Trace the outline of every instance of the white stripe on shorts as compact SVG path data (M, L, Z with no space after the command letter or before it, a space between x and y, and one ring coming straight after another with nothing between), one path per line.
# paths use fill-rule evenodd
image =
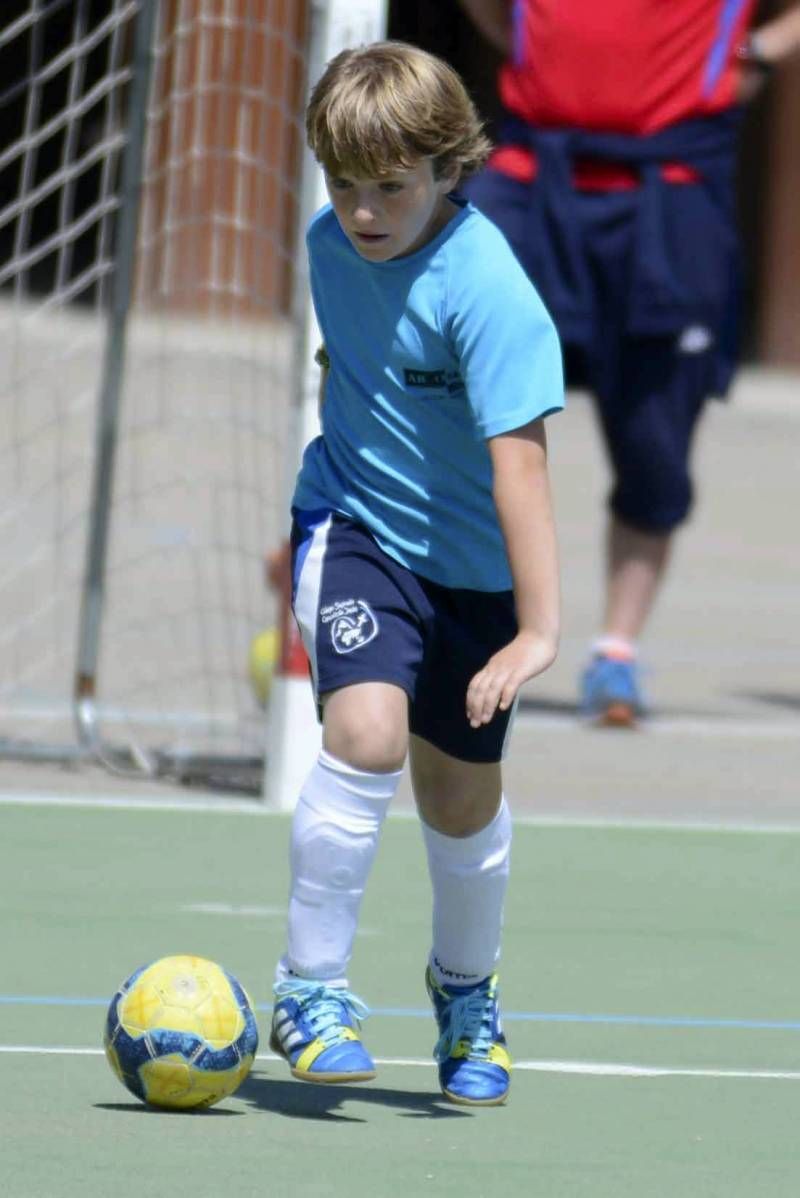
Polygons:
M315 528L297 583L294 608L304 647L309 659L315 696L318 696L318 675L316 651L316 635L323 566L329 530L332 522L332 514L326 520Z

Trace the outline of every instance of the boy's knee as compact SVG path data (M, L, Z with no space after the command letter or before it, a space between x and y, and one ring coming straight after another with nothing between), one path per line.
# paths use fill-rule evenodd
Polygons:
M379 683L367 683L345 687L333 692L324 699L324 748L337 759L356 769L370 773L392 773L403 767L408 748L408 721L407 696L398 686Z
M475 835L488 825L496 815L499 801L494 795L430 796L424 808L423 821L435 831L452 838L461 839ZM423 805L418 801L421 810Z
M501 799L502 789L500 768L498 764L476 766L471 769L462 765L454 771L425 767L431 763L421 763L417 759L412 772L414 796L421 817L428 826L446 836L461 838L476 834L495 818Z
M356 713L338 718L325 727L324 744L326 750L345 763L357 769L373 773L387 773L401 769L405 760L408 744L407 731L392 713L374 711L360 716Z

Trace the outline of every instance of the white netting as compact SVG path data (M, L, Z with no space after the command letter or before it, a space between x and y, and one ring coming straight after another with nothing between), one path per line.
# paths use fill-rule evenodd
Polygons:
M261 752L263 719L247 680L250 639L273 619L275 601L264 588L262 557L284 533L286 440L292 369L291 298L305 58L305 4L264 0L166 0L159 4L136 263L136 296L129 323L119 426L97 688L100 723L111 739L202 752ZM51 741L69 736L80 599L89 530L96 419L120 196L120 160L129 120L131 62L139 3L127 0L4 0L0 50L0 401L0 738Z

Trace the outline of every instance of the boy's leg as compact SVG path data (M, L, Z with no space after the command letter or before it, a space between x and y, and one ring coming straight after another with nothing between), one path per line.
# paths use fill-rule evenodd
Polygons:
M509 871L511 824L501 788L501 768L499 763L473 763L457 760L419 737L413 737L410 763L413 790L422 825L433 886L433 940L430 964L438 981L472 985L492 974L499 954L503 907Z
M421 819L433 892L433 929L432 946L426 979L441 1034L435 1050L443 1093L454 1102L489 1106L503 1102L508 1092L511 1066L500 1021L495 966L499 955L504 903L508 880L512 821L501 788L500 763L472 763L456 759L419 737L411 738L411 767L414 792Z
M362 1080L374 1075L374 1064L359 1039L359 1021L367 1013L364 1004L349 992L346 976L364 890L385 815L398 783L408 741L408 694L421 651L415 613L405 599L416 594L408 572L389 560L361 526L324 512L299 515L293 531L293 600L323 717L323 748L302 789L293 818L291 842L291 872L287 948L276 972L272 1046L288 1059L294 1075L312 1081Z
M289 906L287 968L294 975L341 982L346 976L356 930L360 906L383 820L399 782L407 740L407 695L397 687L375 683L344 688L325 701L323 748L303 787L293 816L291 840L291 894ZM361 729L360 753L343 751L349 747L347 727Z
M398 784L407 741L407 697L399 687L374 683L342 688L325 701L323 750L304 784L293 816L290 853L291 877L286 954L279 963L276 975L276 1001L271 1045L288 1059L295 1076L312 1081L366 1080L374 1075L374 1064L358 1038L359 1022L367 1010L349 990L346 976L358 923L359 910L385 816Z

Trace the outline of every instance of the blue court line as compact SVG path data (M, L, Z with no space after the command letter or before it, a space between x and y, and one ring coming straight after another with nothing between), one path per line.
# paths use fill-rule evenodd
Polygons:
M584 1013L533 1012L503 1011L504 1022L523 1022L586 1025L610 1025L640 1027L787 1031L800 1031L800 1020L731 1019L727 1018L601 1014ZM14 995L0 995L0 1006L85 1007L108 1007L108 999L85 997ZM431 1018L431 1008L371 1007L372 1015L403 1018ZM270 1012L273 1004L254 1004L259 1012Z
M800 1031L800 1021L784 1021L658 1016L624 1015L502 1011L503 1022L522 1022L580 1024L587 1025L591 1024L684 1028L764 1030L779 1030ZM380 1015L431 1018L431 1009L379 1008L370 1008L373 1015Z

